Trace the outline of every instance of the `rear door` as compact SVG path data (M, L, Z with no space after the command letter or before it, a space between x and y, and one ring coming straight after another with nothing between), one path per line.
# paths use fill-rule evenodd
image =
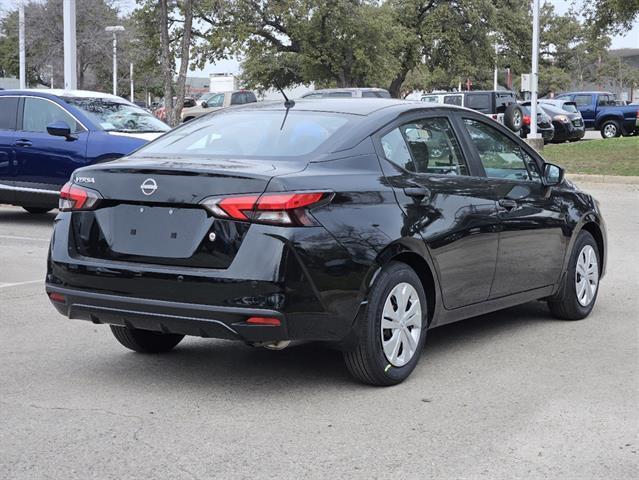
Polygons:
M60 105L49 99L38 97L23 96L14 144L16 152L17 166L15 181L18 188L57 191L67 181L74 170L86 164L86 155L88 132L84 126ZM65 122L71 129L73 139L49 135L47 131L47 126L56 121Z
M16 96L0 96L0 202L5 202L9 203L13 201L13 191L14 181L13 177L14 169L14 140L19 98Z
M445 307L452 309L483 301L488 298L496 263L498 244L498 223L496 205L486 182L468 162L464 155L450 118L447 113L423 114L391 125L380 133L377 139L379 154L388 161L381 162L386 177L395 190L397 199L405 214L404 227L405 236L418 236L426 243L435 264Z
M463 121L466 132L497 199L500 229L498 258L490 298L496 298L554 284L558 281L561 271L567 240L563 233L565 225L566 206L556 196L554 191L543 186L541 182L541 162L537 161L533 152L521 143L483 119L465 117Z

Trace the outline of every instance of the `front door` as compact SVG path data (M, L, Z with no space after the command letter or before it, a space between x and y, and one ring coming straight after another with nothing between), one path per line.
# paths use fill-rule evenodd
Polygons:
M485 121L473 118L464 118L463 123L492 187L498 205L500 229L498 259L490 297L496 298L554 284L559 280L568 239L563 232L567 207L541 181L540 169L531 152L507 135Z
M16 152L17 168L15 180L17 188L28 190L59 191L60 187L68 181L72 172L86 163L86 152L88 132L77 120L59 105L52 101L44 98L26 96L23 100L21 120L14 142ZM71 128L73 139L49 135L47 131L47 125L60 121L64 122Z
M425 116L402 124L381 133L379 143L380 153L387 161L381 162L387 179L395 189L397 199L404 212L404 236L420 236L427 245L436 268L444 304L448 310L483 301L488 298L496 264L498 244L498 224L496 203L484 178L477 176L472 165L467 164L449 118L445 113L440 116Z

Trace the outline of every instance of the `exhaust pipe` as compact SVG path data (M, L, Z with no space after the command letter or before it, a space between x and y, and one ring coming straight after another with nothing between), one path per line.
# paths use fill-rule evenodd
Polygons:
M258 342L250 344L255 347L262 347L271 350L282 350L289 346L291 342L290 340L279 340L281 341L265 342Z

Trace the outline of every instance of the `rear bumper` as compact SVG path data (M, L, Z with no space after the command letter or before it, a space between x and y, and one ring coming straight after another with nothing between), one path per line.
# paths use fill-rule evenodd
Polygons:
M119 296L59 287L48 283L45 288L48 295L55 293L64 297L64 302L51 300L57 311L69 318L90 321L94 323L117 325L146 330L204 337L238 340L249 342L287 340L289 336L285 316L280 312L273 310L215 306ZM246 324L246 319L256 316L274 318L280 321L280 326Z

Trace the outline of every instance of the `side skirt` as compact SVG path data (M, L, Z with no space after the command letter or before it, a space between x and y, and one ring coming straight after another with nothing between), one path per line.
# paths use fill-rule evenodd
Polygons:
M458 308L453 310L448 310L442 309L436 313L436 317L432 323L432 327L444 325L469 318L489 313L532 301L547 297L553 294L554 290L554 285L543 287L507 296L489 300L480 303Z

